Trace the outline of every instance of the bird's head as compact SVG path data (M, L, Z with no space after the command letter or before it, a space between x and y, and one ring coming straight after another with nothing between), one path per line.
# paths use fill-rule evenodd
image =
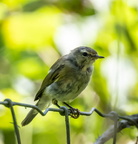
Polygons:
M70 55L75 59L78 65L83 67L84 66L88 66L92 65L95 61L96 60L100 58L105 58L103 56L99 56L95 50L91 48L83 46L79 46L81 47L78 47L71 51Z

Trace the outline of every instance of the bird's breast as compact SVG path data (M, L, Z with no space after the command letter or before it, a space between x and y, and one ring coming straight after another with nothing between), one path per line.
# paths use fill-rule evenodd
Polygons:
M46 88L45 93L51 96L51 97L56 99L60 101L69 101L73 99L79 95L85 88L88 84L89 80L90 80L91 72L85 72L74 71L66 73L66 75L60 76L57 81L56 81L50 85Z

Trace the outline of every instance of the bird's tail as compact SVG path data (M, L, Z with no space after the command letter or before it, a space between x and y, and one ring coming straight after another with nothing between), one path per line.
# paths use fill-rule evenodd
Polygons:
M38 111L34 109L31 109L30 111L22 122L21 125L24 126L30 123L35 117L38 113ZM50 103L50 101L48 100L46 101L42 99L38 101L36 105L37 107L38 105L38 108L42 110L48 107L49 107Z
M22 124L21 122L22 126L24 126L30 123L35 117L38 113L35 109L31 109L30 111L22 122Z

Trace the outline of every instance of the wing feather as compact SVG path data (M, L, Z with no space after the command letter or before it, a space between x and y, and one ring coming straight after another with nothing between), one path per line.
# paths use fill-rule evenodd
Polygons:
M35 97L34 101L40 99L46 87L48 86L57 80L60 74L61 70L63 70L64 66L64 61L60 61L62 60L61 59L57 60L57 61L51 68L48 74L43 81L41 86Z

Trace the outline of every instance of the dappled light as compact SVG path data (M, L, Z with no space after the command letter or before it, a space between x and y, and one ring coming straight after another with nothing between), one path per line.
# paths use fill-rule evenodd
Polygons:
M87 46L96 50L98 54L105 57L103 60L97 60L94 64L94 69L91 80L87 87L70 105L82 111L89 112L93 107L104 113L110 113L111 111L115 111L120 115L130 115L137 114L137 110L138 106L137 102L138 98L138 41L138 2L135 0L94 0L68 1L52 0L43 1L37 0L33 1L29 0L22 0L6 1L2 0L0 3L0 102L8 98L15 102L30 104L35 104L34 99L35 95L39 89L43 80L48 73L50 68L55 61L63 55L67 54L76 47L81 46ZM38 115L33 121L33 122L25 127L21 127L21 122L24 118L30 109L31 108L18 107L14 107L19 128L22 144L41 144L45 143L50 144L62 144L66 142L66 138L64 117L61 116L57 113L49 113L45 116ZM92 143L114 123L111 120L99 117L98 115L94 114L88 117L80 115L78 119L70 118L71 140L71 144L88 144ZM13 121L9 109L1 105L0 106L0 117L1 121L0 126L0 144L4 144L15 143ZM124 129L123 134L117 133L117 144L125 143L135 143L137 135L136 129L133 126L132 129ZM56 108L53 104L49 108ZM106 143L112 143L112 139L110 141Z

